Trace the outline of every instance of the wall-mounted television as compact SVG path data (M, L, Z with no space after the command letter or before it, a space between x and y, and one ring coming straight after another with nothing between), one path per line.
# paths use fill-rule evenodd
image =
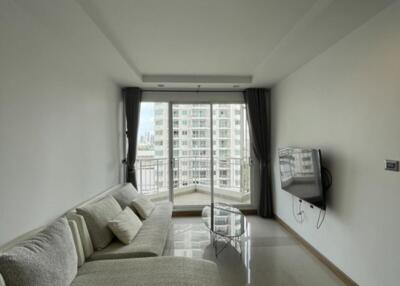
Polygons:
M326 209L325 194L322 177L321 153L319 149L299 148L283 148L278 150L281 184L282 189L297 197L302 200L303 200L324 210Z

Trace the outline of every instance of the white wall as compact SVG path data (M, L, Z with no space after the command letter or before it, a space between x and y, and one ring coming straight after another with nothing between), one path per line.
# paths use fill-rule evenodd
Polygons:
M64 33L58 33L51 27L44 25L41 19L34 17L15 1L1 0L0 5L0 245L23 233L45 224L75 205L119 182L120 176L120 141L121 135L119 131L121 103L117 86L102 72L90 62L77 49L80 43L70 43Z
M400 1L392 5L293 74L279 83L273 90L273 121L275 200L275 213L318 250L360 285L398 285L400 278L400 222L400 173L384 171L384 159L400 159ZM291 196L280 188L279 172L276 155L276 148L286 146L308 146L321 148L327 167L331 170L333 177L333 186L329 194L327 216L324 224L320 230L314 229L319 210L306 207L306 217L304 224L297 224L292 215Z

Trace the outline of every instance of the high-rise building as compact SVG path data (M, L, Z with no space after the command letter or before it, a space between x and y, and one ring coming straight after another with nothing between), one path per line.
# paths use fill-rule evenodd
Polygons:
M172 109L173 169L174 187L182 187L195 183L209 186L211 178L210 161L212 156L214 162L214 188L229 188L233 190L245 192L249 191L249 138L245 110L245 106L241 104L213 104L213 157L211 153L211 127L210 104L174 104ZM154 103L154 153L156 158L167 158L169 150L168 113L168 104L162 103ZM161 186L167 185L161 180L157 183ZM164 174L159 174L161 178L165 178Z

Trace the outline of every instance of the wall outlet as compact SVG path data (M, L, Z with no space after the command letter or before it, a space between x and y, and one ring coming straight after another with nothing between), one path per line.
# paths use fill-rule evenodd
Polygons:
M385 160L385 170L398 172L399 170L399 161L395 160Z

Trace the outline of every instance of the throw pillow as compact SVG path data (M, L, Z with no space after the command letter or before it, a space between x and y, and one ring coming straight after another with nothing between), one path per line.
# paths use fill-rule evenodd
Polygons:
M142 225L141 221L128 206L112 220L108 224L108 226L115 235L122 243L126 244L130 244L136 235L139 231Z
M111 196L106 196L106 197L77 209L77 213L83 216L85 220L93 245L96 250L99 250L104 248L111 243L114 236L110 230L107 225L109 221L118 215L122 210L120 206L116 200Z
M124 208L130 205L130 204L139 194L135 188L131 183L127 183L122 187L112 192L112 195L117 201L120 205L122 209L126 209Z
M143 219L147 219L151 214L153 211L156 205L143 195L138 195L135 200L134 199L131 203L131 207L133 207Z

